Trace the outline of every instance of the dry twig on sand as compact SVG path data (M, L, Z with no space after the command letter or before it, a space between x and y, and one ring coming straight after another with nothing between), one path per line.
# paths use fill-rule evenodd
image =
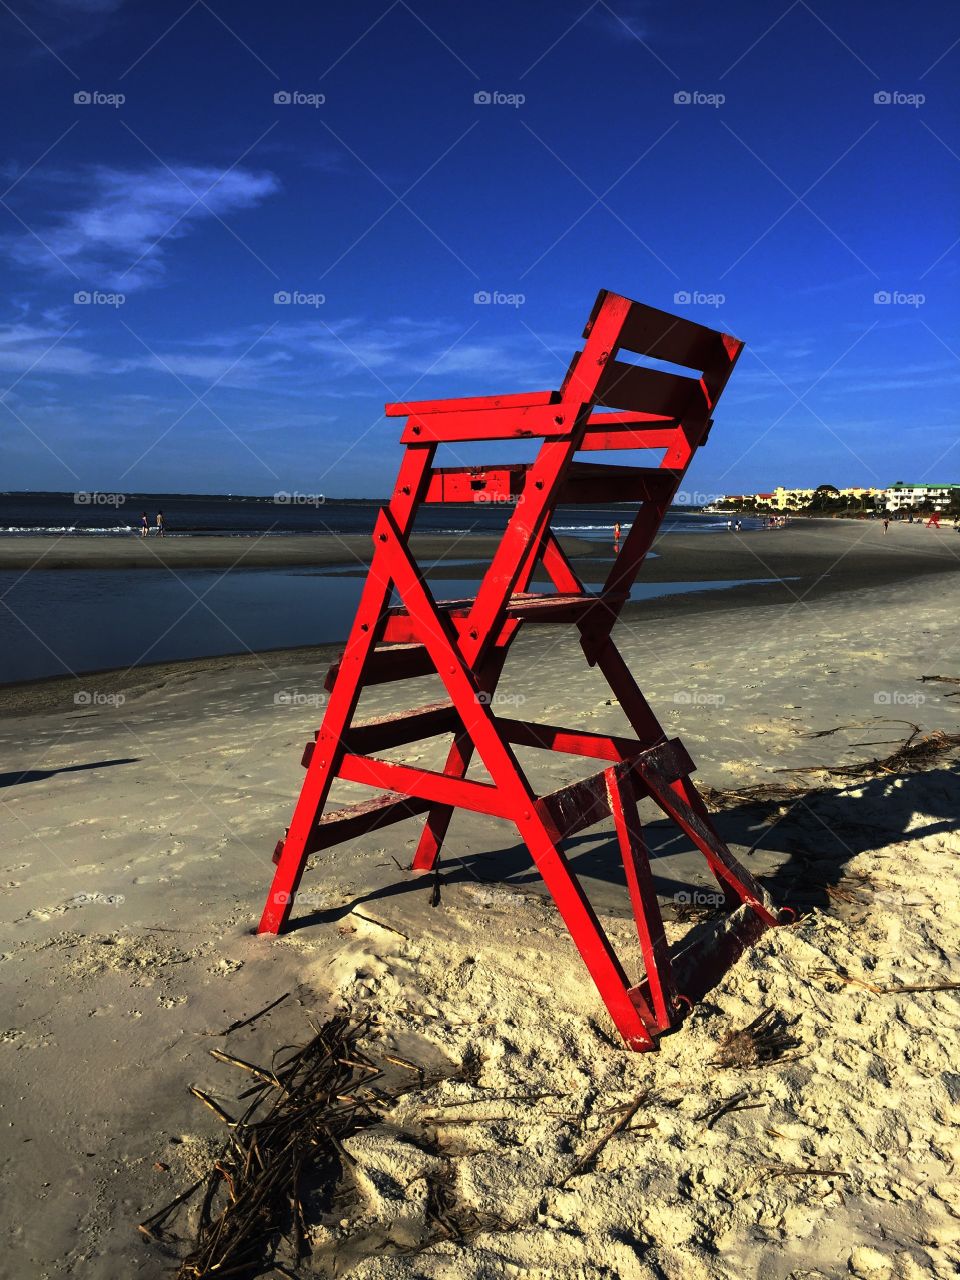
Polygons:
M748 1069L766 1065L781 1058L789 1051L800 1047L801 1042L790 1031L799 1019L788 1022L780 1010L766 1009L743 1029L725 1033L710 1064L715 1067Z
M223 1031L219 1033L213 1033L220 1037L224 1037L255 1022L289 998L290 992L286 992L249 1017L234 1022Z
M931 983L880 986L853 976L825 968L814 970L812 976L825 981L837 982L846 985L857 986L877 995L890 995L960 990L960 981L950 981Z
M750 1096L749 1091L745 1090L722 1102L716 1107L711 1109L696 1117L697 1122L707 1121L706 1126L708 1130L712 1129L718 1121L727 1115L740 1111L764 1108L770 1104L762 1101L752 1102L746 1101Z
M626 1129L637 1112L651 1096L648 1088L632 1102L624 1106L618 1119L600 1138L591 1145L557 1184L560 1188L588 1168L611 1139L618 1133ZM644 1128L652 1128L654 1123L650 1123L637 1127Z
M361 920L401 937L405 940L409 941L408 935L392 926L364 914L354 909L350 913Z
M797 1178L802 1177L844 1177L849 1176L845 1170L839 1169L824 1169L778 1163L763 1163L755 1166L772 1176Z
M927 675L919 677L921 682L934 682L960 685L960 677L940 675ZM960 691L953 693L947 693L943 695L946 697L956 697L960 696Z

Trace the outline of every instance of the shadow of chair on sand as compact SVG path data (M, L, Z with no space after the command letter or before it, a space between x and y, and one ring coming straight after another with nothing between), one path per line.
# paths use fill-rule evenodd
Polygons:
M137 762L138 758L117 758L46 769L30 769L0 773L0 789L28 783L42 781L60 774L92 770Z
M752 871L754 861L766 859L772 870L758 875L779 905L802 911L830 905L830 890L843 879L847 863L856 855L900 841L947 834L960 829L960 761L943 766L861 779L856 777L827 787L815 784L776 804L752 801L711 814L720 834ZM525 846L515 843L498 851L460 855L452 838L437 879L444 885L479 881L486 885L538 886L543 884ZM662 819L643 823L656 889L661 903L670 906L692 885L666 869L679 858L698 869L697 888L711 880L704 860L672 822ZM593 832L566 841L564 848L572 868L579 877L623 887L623 912L630 910L618 845L613 835ZM361 905L410 893L430 894L432 877L413 877L399 870L391 882L333 908L307 912L291 919L291 930L338 922Z

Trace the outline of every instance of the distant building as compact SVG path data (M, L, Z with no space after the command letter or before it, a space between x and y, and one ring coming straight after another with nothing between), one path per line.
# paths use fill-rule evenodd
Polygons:
M778 485L773 491L756 493L752 495L728 495L721 499L722 503L750 504L779 512L799 511L810 505L816 493L815 488L789 488ZM865 506L869 503L875 503L884 498L888 491L868 486L853 486L844 488L838 488L836 492L837 497L858 502Z
M894 511L921 506L931 502L936 510L942 510L949 506L953 495L960 489L960 483L952 483L936 485L926 484L906 484L898 483L891 486L884 491L885 506L887 510Z
M799 509L808 505L814 494L814 489L789 489L778 485L771 496L771 504L776 510L781 511L792 509Z
M851 487L847 488L840 488L838 491L841 497L853 498L859 501L864 501L868 499L876 500L885 496L886 491L873 487Z

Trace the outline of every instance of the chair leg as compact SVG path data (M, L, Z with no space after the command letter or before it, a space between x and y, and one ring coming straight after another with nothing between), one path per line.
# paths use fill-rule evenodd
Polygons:
M663 1031L673 1024L677 993L674 986L671 961L661 913L653 880L632 784L627 772L614 768L606 771L608 796L624 867L629 894L645 966L647 981L658 1027Z
M617 1029L632 1050L648 1050L656 1046L650 1029L657 1027L656 1019L638 990L632 989L612 947L557 841L548 829L537 811L533 809L518 819L517 826L521 837L525 842Z

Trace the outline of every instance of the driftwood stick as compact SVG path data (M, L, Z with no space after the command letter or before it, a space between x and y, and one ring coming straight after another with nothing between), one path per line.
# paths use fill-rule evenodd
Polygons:
M226 1036L237 1030L250 1025L269 1012L287 999L291 993L287 992L282 995L251 1016L233 1023L220 1033L211 1033L220 1036Z

